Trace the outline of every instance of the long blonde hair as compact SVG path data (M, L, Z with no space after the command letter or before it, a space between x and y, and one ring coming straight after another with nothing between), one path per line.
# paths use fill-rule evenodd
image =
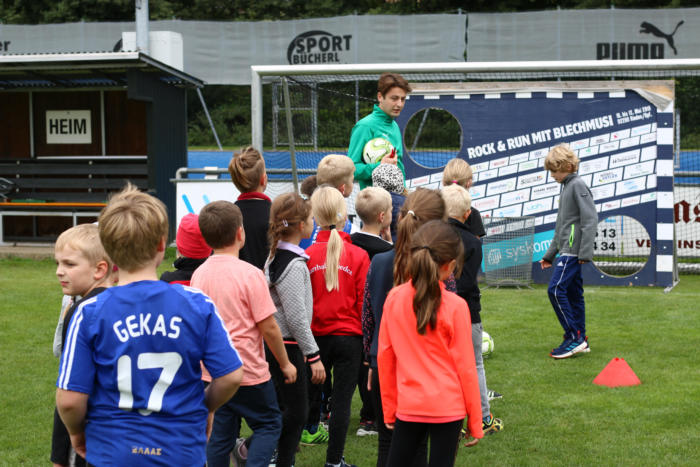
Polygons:
M338 232L338 228L342 229L346 220L347 212L344 197L338 189L327 186L316 188L311 198L312 212L317 225L322 229L331 229L326 251L325 273L324 274L327 291L338 290L339 288L338 270L340 258L343 248L343 241Z

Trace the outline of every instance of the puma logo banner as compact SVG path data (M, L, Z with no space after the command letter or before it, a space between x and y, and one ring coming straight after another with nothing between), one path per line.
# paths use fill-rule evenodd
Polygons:
M667 45L673 50L673 54L677 56L678 52L674 39L674 36L685 21L681 19L670 34L665 33L655 25L644 20L640 25L639 34L648 34L654 37L664 39L666 43L662 42L630 42L596 43L596 59L600 60L609 59L615 60L652 59L661 59L665 58L665 46Z

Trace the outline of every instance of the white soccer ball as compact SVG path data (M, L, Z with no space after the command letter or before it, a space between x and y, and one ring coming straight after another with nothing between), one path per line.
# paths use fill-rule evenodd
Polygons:
M482 354L484 358L490 356L494 349L494 340L486 331L482 331Z
M394 148L392 144L385 138L378 137L370 140L364 145L362 157L364 162L370 164L378 162L386 155L390 154Z

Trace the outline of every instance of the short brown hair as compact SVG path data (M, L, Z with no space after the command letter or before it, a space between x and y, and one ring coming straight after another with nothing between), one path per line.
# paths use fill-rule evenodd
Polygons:
M270 257L275 257L277 246L278 241L294 232L301 222L306 222L311 212L311 205L309 201L305 200L298 194L293 192L283 194L276 197L272 202L270 210L269 229L268 236L270 248Z
M456 184L465 188L467 188L469 183L473 177L473 171L470 165L464 159L458 158L453 158L446 164L442 177L442 185L447 186L452 184Z
M575 153L570 148L567 144L561 144L554 147L548 154L545 159L544 164L545 170L557 172L575 172L578 170L579 160Z
M317 175L310 175L304 179L300 186L300 190L301 194L305 196L309 200L317 186Z
M327 184L337 188L344 184L352 183L354 176L355 166L351 158L345 155L337 154L328 154L319 163L317 169L317 185L319 186Z
M247 193L256 190L260 184L265 171L265 163L262 154L251 146L249 146L233 156L229 164L228 169L234 184L241 193Z
M91 265L94 266L101 261L106 261L108 265L108 269L107 276L111 273L113 264L111 258L107 254L99 238L99 230L97 225L91 223L77 225L66 230L60 234L56 241L54 248L56 252L63 250L66 246L78 251L82 256L86 258Z
M398 87L404 90L407 94L411 92L412 89L407 80L397 73L385 72L380 77L378 81L377 88L378 92L384 97L393 87Z
M355 209L358 215L364 224L378 224L378 215L383 212L386 212L392 208L392 201L390 193L381 187L367 187L359 192L355 201Z
M234 244L236 240L236 235L239 229L243 224L242 214L238 206L228 201L223 200L219 200L206 204L199 214L199 226L203 237L208 245L214 249L223 248Z
M112 196L98 218L98 227L100 239L106 252L120 269L130 272L140 269L155 257L158 252L159 243L167 238L169 225L166 207L160 200L148 194L142 192L129 182L124 189Z

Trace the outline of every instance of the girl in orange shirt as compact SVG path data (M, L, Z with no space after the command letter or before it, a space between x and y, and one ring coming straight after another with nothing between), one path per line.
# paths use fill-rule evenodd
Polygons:
M462 262L463 250L462 242L452 227L441 221L431 221L422 226L412 237L408 269L411 280L392 289L386 300L379 334L378 365L384 420L389 429L394 429L388 461L388 467L409 465L421 440L427 436L431 439L429 467L453 466L463 419L468 416L467 427L474 438L483 438L480 396L471 336L469 311L465 301L455 294L446 290L442 281L452 274L456 266Z

